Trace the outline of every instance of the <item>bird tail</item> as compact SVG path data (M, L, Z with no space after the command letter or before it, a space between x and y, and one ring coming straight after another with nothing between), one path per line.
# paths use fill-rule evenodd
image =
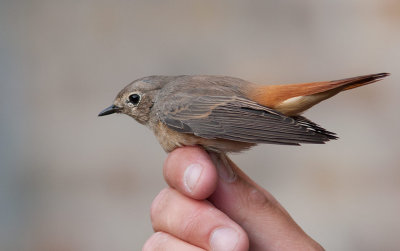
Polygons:
M298 115L318 103L337 94L342 91L349 90L361 86L373 83L382 79L390 75L389 73L379 73L377 74L373 74L331 81L283 85L261 86L261 85L256 88L250 94L250 98L262 105L275 109L288 116L293 116Z

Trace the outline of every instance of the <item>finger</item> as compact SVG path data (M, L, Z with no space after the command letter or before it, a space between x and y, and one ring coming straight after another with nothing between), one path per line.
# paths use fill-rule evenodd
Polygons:
M195 246L181 240L167 233L161 232L156 232L147 240L143 247L142 251L166 251L175 250L196 251L204 251L204 249Z
M240 225L241 225L248 235L250 242L250 250L266 250L267 246L271 250L310 250L322 250L322 247L309 237L295 222L286 211L273 196L254 182L246 175L229 159L224 155L219 155L211 153L211 157L217 168L219 176L219 181L216 189L213 195L209 199L215 206Z
M180 192L192 198L200 200L207 198L214 192L217 184L218 176L215 167L208 154L200 147L182 147L184 148L179 148L170 153L164 165L164 175L167 182L170 186L176 189Z
M207 201L200 201L189 198L181 194L177 191L171 188L167 188L160 193L153 202L151 212L151 217L154 230L168 233L176 237L193 245L209 250L248 250L248 240L246 234L241 227L220 211L214 207Z

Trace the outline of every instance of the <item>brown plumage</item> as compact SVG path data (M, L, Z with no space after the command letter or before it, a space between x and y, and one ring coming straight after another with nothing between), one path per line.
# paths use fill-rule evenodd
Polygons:
M297 84L265 86L251 83L237 78L218 76L151 76L136 80L122 90L117 96L113 105L107 108L98 115L101 116L117 112L126 114L152 129L165 151L169 152L178 147L186 145L201 145L207 150L221 153L232 152L238 152L260 143L296 145L303 143L322 143L336 138L335 134L326 130L300 115L304 111L323 100L333 96L342 91L375 82L390 74L381 73L334 81Z

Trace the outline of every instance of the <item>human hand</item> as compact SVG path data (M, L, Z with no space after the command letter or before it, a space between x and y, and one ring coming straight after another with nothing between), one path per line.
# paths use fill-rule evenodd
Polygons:
M144 245L143 250L238 250L324 250L321 246L308 236L294 221L283 207L278 203L274 197L244 174L233 162L228 159L224 161L215 154L208 155L203 149L196 147L185 147L177 149L170 153L164 165L164 175L169 187L161 191L159 195L154 199L151 209L151 220L155 232Z

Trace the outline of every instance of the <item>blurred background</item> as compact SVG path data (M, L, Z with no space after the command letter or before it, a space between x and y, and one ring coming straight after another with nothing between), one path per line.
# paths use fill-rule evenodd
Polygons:
M134 79L153 74L212 74L236 76L255 83L272 84L330 80L388 71L393 75L381 82L341 94L311 109L304 115L340 136L340 140L323 145L306 145L299 147L265 145L232 157L243 170L276 197L305 231L329 250L398 250L400 246L400 115L400 2L396 0L354 0L320 1L315 0L251 1L191 1L179 0L157 1L95 1L91 0L69 1L40 0L34 1L0 1L0 250L66 251L139 250L152 231L148 210L153 199L165 185L162 175L162 165L166 155L150 131L127 116L109 116L98 119L97 114L110 104L119 90Z

